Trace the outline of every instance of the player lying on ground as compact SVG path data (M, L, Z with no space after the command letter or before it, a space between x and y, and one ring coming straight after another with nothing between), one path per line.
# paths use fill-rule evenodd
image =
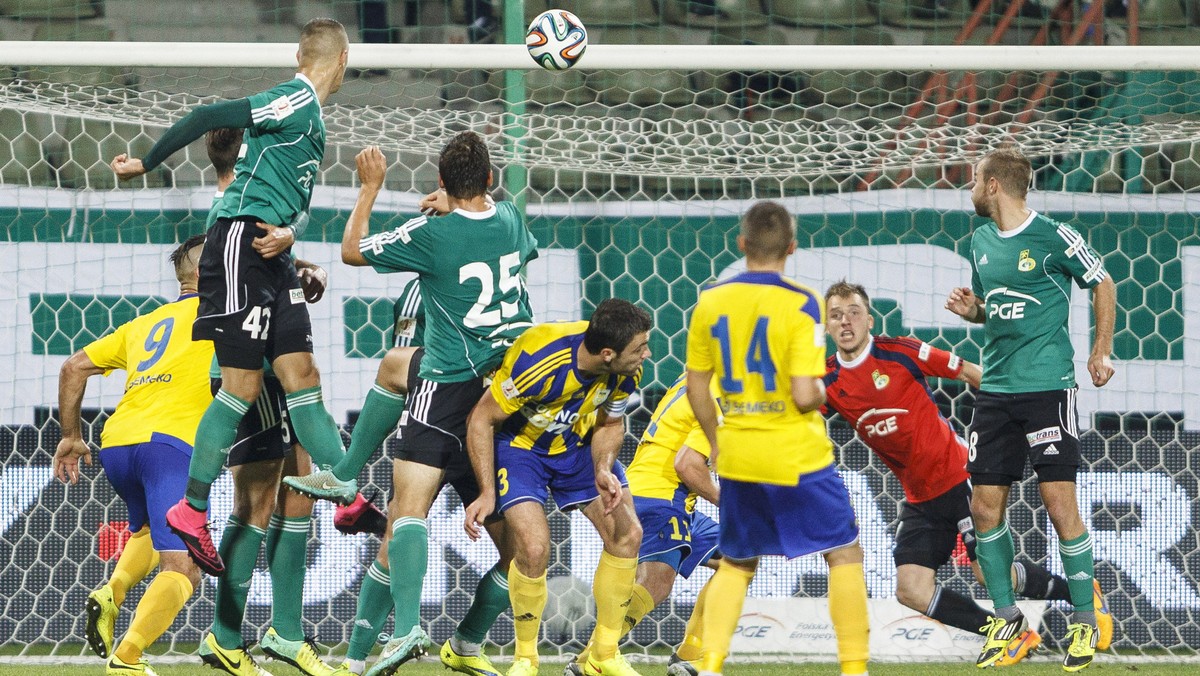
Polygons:
M708 463L710 449L687 400L685 376L680 376L659 402L626 474L636 513L644 532L639 550L637 574L623 631L627 635L645 616L668 597L678 575L688 578L699 565L717 569L718 524L694 508L698 496L715 505L719 505L719 486L713 479ZM686 626L683 642L668 660L667 676L696 676L695 662L701 658L702 620L709 588L707 582L698 595ZM564 676L582 675L590 652L590 646L566 666Z
M537 675L539 659L537 645L547 595L546 576L551 542L544 503L552 492L559 510L580 509L596 528L604 544L592 587L597 606L595 625L585 675L637 676L616 649L636 575L637 553L642 534L617 456L624 437L624 411L641 375L642 364L649 356L650 315L625 300L609 299L600 303L589 321L543 324L528 330L509 348L488 392L481 397L468 422L471 460L481 488L479 497L466 508L465 527L472 540L480 537L479 528L495 510L503 514L513 546L513 560L508 574L516 637L513 662L508 676Z
M978 388L982 372L977 365L915 339L872 336L874 324L869 296L862 286L841 281L826 290L827 331L838 349L827 361L828 372L824 379L828 405L854 427L860 438L891 470L905 490L905 501L901 503L894 555L897 571L897 598L901 603L947 625L985 635L991 615L966 595L936 584L936 570L949 560L960 535L976 579L984 582L975 554L975 533L970 513L971 486L965 469L968 447L938 410L926 377L955 378ZM1030 598L1061 601L1070 601L1068 581L1026 561L1017 561L1012 564L1014 591ZM1017 663L1042 642L1032 627L1011 640L997 664L1001 666Z
M183 542L166 527L165 512L183 496L197 425L211 398L208 387L207 366L212 358L212 343L191 340L190 327L197 313L198 262L204 243L203 234L185 240L170 256L180 288L179 299L132 320L73 354L62 366L59 383L59 406L62 435L54 459L54 472L63 482L77 483L79 458L91 465L90 449L81 434L80 411L88 377L123 368L127 373L124 394L102 431L99 459L117 495L127 504L130 533L108 583L88 595L86 637L91 650L108 661L107 674L153 674L142 652L168 629L200 581L200 571L187 555ZM114 626L119 609L129 590L161 565L161 569L143 594L124 638L113 652Z

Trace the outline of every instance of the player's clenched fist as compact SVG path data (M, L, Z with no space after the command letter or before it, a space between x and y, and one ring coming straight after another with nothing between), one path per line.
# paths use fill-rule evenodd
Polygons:
M381 189L386 175L387 165L385 157L377 146L369 146L356 155L356 164L359 179L363 187L377 190Z
M128 180L143 175L145 170L141 159L135 158L131 158L126 154L122 153L114 158L110 164L111 167L117 176L119 180Z

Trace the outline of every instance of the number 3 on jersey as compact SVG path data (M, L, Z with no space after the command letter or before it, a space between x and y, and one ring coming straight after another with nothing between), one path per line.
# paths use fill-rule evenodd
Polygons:
M762 377L764 392L774 392L776 388L776 369L767 342L769 317L759 316L756 321L744 359L746 373L757 373ZM711 329L711 335L719 342L722 365L721 389L728 394L738 394L744 391L744 382L733 376L733 359L730 334L729 319L727 315L721 315Z
M479 280L481 287L477 302L472 306L463 319L463 324L469 328L501 325L502 321L516 315L519 307L517 302L499 302L499 309L487 310L494 302L493 296L498 286L500 298L515 290L519 292L522 282L519 271L521 263L519 251L500 256L498 267L499 271L499 279L494 281L492 269L486 262L473 262L462 266L459 271L459 282L464 283L471 278Z

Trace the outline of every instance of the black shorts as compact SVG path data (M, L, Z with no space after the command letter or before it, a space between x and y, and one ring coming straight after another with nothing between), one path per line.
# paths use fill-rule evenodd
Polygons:
M1023 478L1027 457L1041 482L1058 481L1074 481L1082 460L1077 426L1076 388L1038 392L1006 394L981 391L977 394L973 421L970 427L967 469L974 485L1008 485Z
M936 570L948 561L957 544L957 538L961 535L969 560L975 561L975 535L970 506L971 498L970 483L963 481L938 497L915 504L903 501L901 505L895 543L894 560L896 565L913 564Z
M231 467L260 461L284 459L291 447L295 436L288 417L285 392L277 378L268 376L263 378L263 386L259 396L252 404L238 426L236 441L229 451L227 464ZM214 395L220 384L220 379L212 380Z
M255 221L221 218L209 229L199 265L199 308L192 334L194 340L213 340L218 363L223 366L252 370L261 369L264 357L271 362L280 355L298 352L312 352L312 329L303 291L290 255L281 255L266 260L253 249L252 240L265 234Z
M485 391L483 377L477 377L466 381L451 383L440 383L422 379L418 374L426 350L422 347L416 350L410 362L407 403L399 425L399 441L394 454L397 459L414 462L445 470L443 485L448 484L454 487L464 504L471 504L479 494L479 488L468 456L466 444L466 423L468 415Z

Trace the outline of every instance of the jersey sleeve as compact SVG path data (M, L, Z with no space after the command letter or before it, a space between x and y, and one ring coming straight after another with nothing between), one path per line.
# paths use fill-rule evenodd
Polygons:
M129 322L117 328L114 332L100 338L85 346L83 350L95 366L104 369L105 376L118 369L127 369L127 357L125 345L129 329Z
M978 265L975 253L975 236L973 233L971 247L971 289L973 294L980 300L984 299L985 293L978 270Z
M819 296L805 293L805 300L798 313L793 315L794 328L789 346L788 377L804 376L822 378L827 374L825 333L824 329L825 311L823 302Z
M709 324L703 293L693 311L687 338L686 368L691 371L704 372L714 372L714 363L711 352L711 341L709 337Z
M933 377L955 379L961 374L964 364L963 360L953 353L933 347L928 343L912 338L897 338L877 341L882 348L907 355L914 361L925 375Z
M684 445L699 453L706 458L711 458L711 448L708 440L703 430L698 424L694 424L684 441Z
M1059 239L1052 247L1053 255L1051 259L1053 265L1059 270L1072 277L1080 288L1093 288L1108 276L1100 256L1086 242L1079 232L1065 224L1057 224L1057 235Z
M382 273L399 272L414 272L427 274L431 272L433 256L426 233L427 217L421 216L410 220L395 229L364 238L360 243L360 251L375 270Z
M605 410L610 417L620 417L624 414L633 393L637 390L644 370L640 367L633 377L621 377L612 392L604 406Z
M412 347L424 345L424 314L418 277L414 278L407 283L393 307L393 347Z
M510 350L517 350L515 358L510 361L507 357L494 377L490 389L493 397L504 412L510 415L517 412L528 402L535 399L545 389L547 377L552 377L554 369L547 370L542 368L546 363L546 359L535 359L533 355L525 351L518 341Z
M289 128L295 121L302 118L294 114L301 108L311 105L319 105L311 89L303 84L298 88L292 84L293 80L270 89L247 97L250 102L251 112L251 128L266 132L275 132Z

